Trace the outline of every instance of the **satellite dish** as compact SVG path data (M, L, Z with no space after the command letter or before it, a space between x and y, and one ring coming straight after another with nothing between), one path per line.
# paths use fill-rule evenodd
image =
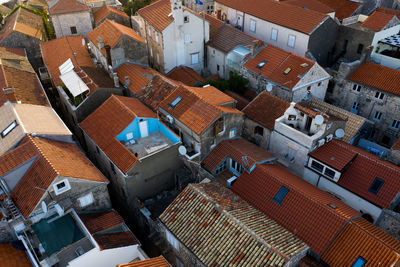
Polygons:
M187 151L188 150L184 147L186 146L180 145L182 146L179 146L178 150L180 155L186 155Z
M273 85L270 83L269 82L266 86L266 91L271 92L272 90Z
M82 46L85 46L86 42L84 38L82 38Z
M44 213L48 213L46 212L48 211L46 203L43 201L41 203L41 207Z
M343 138L344 136L344 130L342 129L337 129L335 132L335 136L338 138Z
M317 115L315 118L315 123L318 125L322 125L324 121L324 117L321 115Z

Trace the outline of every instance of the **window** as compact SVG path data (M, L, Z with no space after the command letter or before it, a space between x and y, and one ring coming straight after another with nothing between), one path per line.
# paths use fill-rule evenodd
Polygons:
M357 84L354 84L352 90L355 91L360 92L361 86Z
M263 136L263 133L264 129L262 127L258 126L257 125L254 129L254 134L259 134L257 135Z
M166 238L169 243L177 250L179 249L179 244L177 239L167 230L165 233L166 233Z
M71 34L77 34L77 29L74 25L73 27L70 27Z
M159 33L155 32L155 40L158 44L159 41L158 34Z
M282 186L276 194L276 195L271 199L277 203L277 204L281 205L283 204L281 204L283 200L289 191L290 190L283 186Z
M78 198L79 203L81 208L87 207L88 206L95 202L94 201L93 194L91 193L88 194L82 197Z
M272 27L271 34L271 40L272 40L276 41L277 39L278 30L273 28Z
M321 164L313 160L311 164L311 167L321 173L323 172L324 166Z
M287 45L290 47L294 48L295 46L295 36L293 35L289 35L288 37L288 41Z
M378 111L377 110L374 116L375 121L376 120L380 120L382 116L382 113Z
M170 106L173 108L175 108L178 103L182 100L182 97L179 96L173 100L169 105Z
M250 31L255 32L256 32L256 21L251 19L250 22Z
M189 17L188 16L184 16L184 23L188 23L189 21Z
M352 266L353 267L363 267L365 265L366 261L365 259L360 256L356 259L356 260Z
M400 125L400 121L398 120L393 120L391 127L395 129L398 129Z
M384 94L380 92L376 92L375 97L376 98L382 100L384 96Z
M191 54L191 63L192 65L200 63L199 62L199 53L193 53L195 54Z
M186 43L190 43L191 38L189 37L191 37L190 34L185 34L184 38L184 42Z
M363 46L365 46L363 44L359 44L357 49L357 53L360 54L361 54L363 50Z
M243 173L244 169L241 164L240 164L234 160L232 158L231 161L231 171L239 175Z
M311 86L308 86L307 89L307 91L310 91L311 90Z
M236 128L234 128L230 130L229 133L229 138L232 138L236 136Z
M320 81L318 84L318 87L321 86L322 83Z
M356 102L354 102L352 106L352 109L358 111L360 106L360 103Z
M329 168L325 167L324 175L325 175L333 179L335 176L336 172L333 170Z
M64 179L64 180L53 185L54 190L56 195L58 195L69 190L71 188L69 183L67 179Z
M226 168L226 162L225 160L216 168L215 173L216 174L222 173Z
M384 183L385 182L381 179L377 177L376 177L369 189L369 193L370 192L376 195Z
M4 138L18 125L15 119L14 121L5 128L1 133L1 137Z
M215 129L215 135L217 135L223 133L224 129L224 118L222 117L220 118L216 121L214 128L215 126L214 131Z

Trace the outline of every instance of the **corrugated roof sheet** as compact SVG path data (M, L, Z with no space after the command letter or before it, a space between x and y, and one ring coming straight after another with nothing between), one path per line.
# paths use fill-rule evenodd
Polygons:
M296 254L307 249L307 245L274 221L252 207L229 190L215 183L206 183L202 184L189 184L161 215L160 219L173 234L207 266L226 266L231 265L250 266L276 266L283 265ZM236 246L231 244L241 244Z

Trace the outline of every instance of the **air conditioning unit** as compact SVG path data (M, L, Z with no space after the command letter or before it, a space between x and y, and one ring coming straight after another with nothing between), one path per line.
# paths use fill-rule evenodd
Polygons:
M174 122L174 118L172 116L168 115L167 114L167 118L166 116L168 122L172 124Z
M333 134L330 134L326 136L326 142L330 142L333 138Z
M324 146L325 140L326 139L322 139L318 140L318 147L322 146L323 144Z

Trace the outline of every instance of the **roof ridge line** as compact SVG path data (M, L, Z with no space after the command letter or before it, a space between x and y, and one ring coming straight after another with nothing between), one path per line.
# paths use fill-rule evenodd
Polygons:
M231 220L238 226L251 236L258 242L264 244L267 248L267 250L271 250L286 260L290 260L284 255L282 253L254 231L248 227L246 223L243 222L235 216L225 209L224 209L222 204L220 204L216 201L213 201L210 196L196 187L192 186L196 192L208 200L208 202L212 203L215 208L221 213L223 214ZM233 194L239 197L242 202L246 203L248 207L252 208L254 211L258 212L265 217L266 217L274 222L286 231L290 233L291 232L279 224L274 220L255 208L233 192L229 191ZM297 239L301 240L304 244L306 243L294 235L293 236Z
M130 113L134 115L136 117L137 117L139 116L135 113L124 104L119 98L119 96L113 94L112 96L111 94L111 97L117 100L124 108L125 109Z
M39 152L39 154L43 157L53 170L53 171L59 175L60 175L59 171L55 168L48 158L46 154L47 153L44 153L42 149L37 145L33 139L33 138L37 138L32 136L33 135L28 134L28 137L33 144Z

